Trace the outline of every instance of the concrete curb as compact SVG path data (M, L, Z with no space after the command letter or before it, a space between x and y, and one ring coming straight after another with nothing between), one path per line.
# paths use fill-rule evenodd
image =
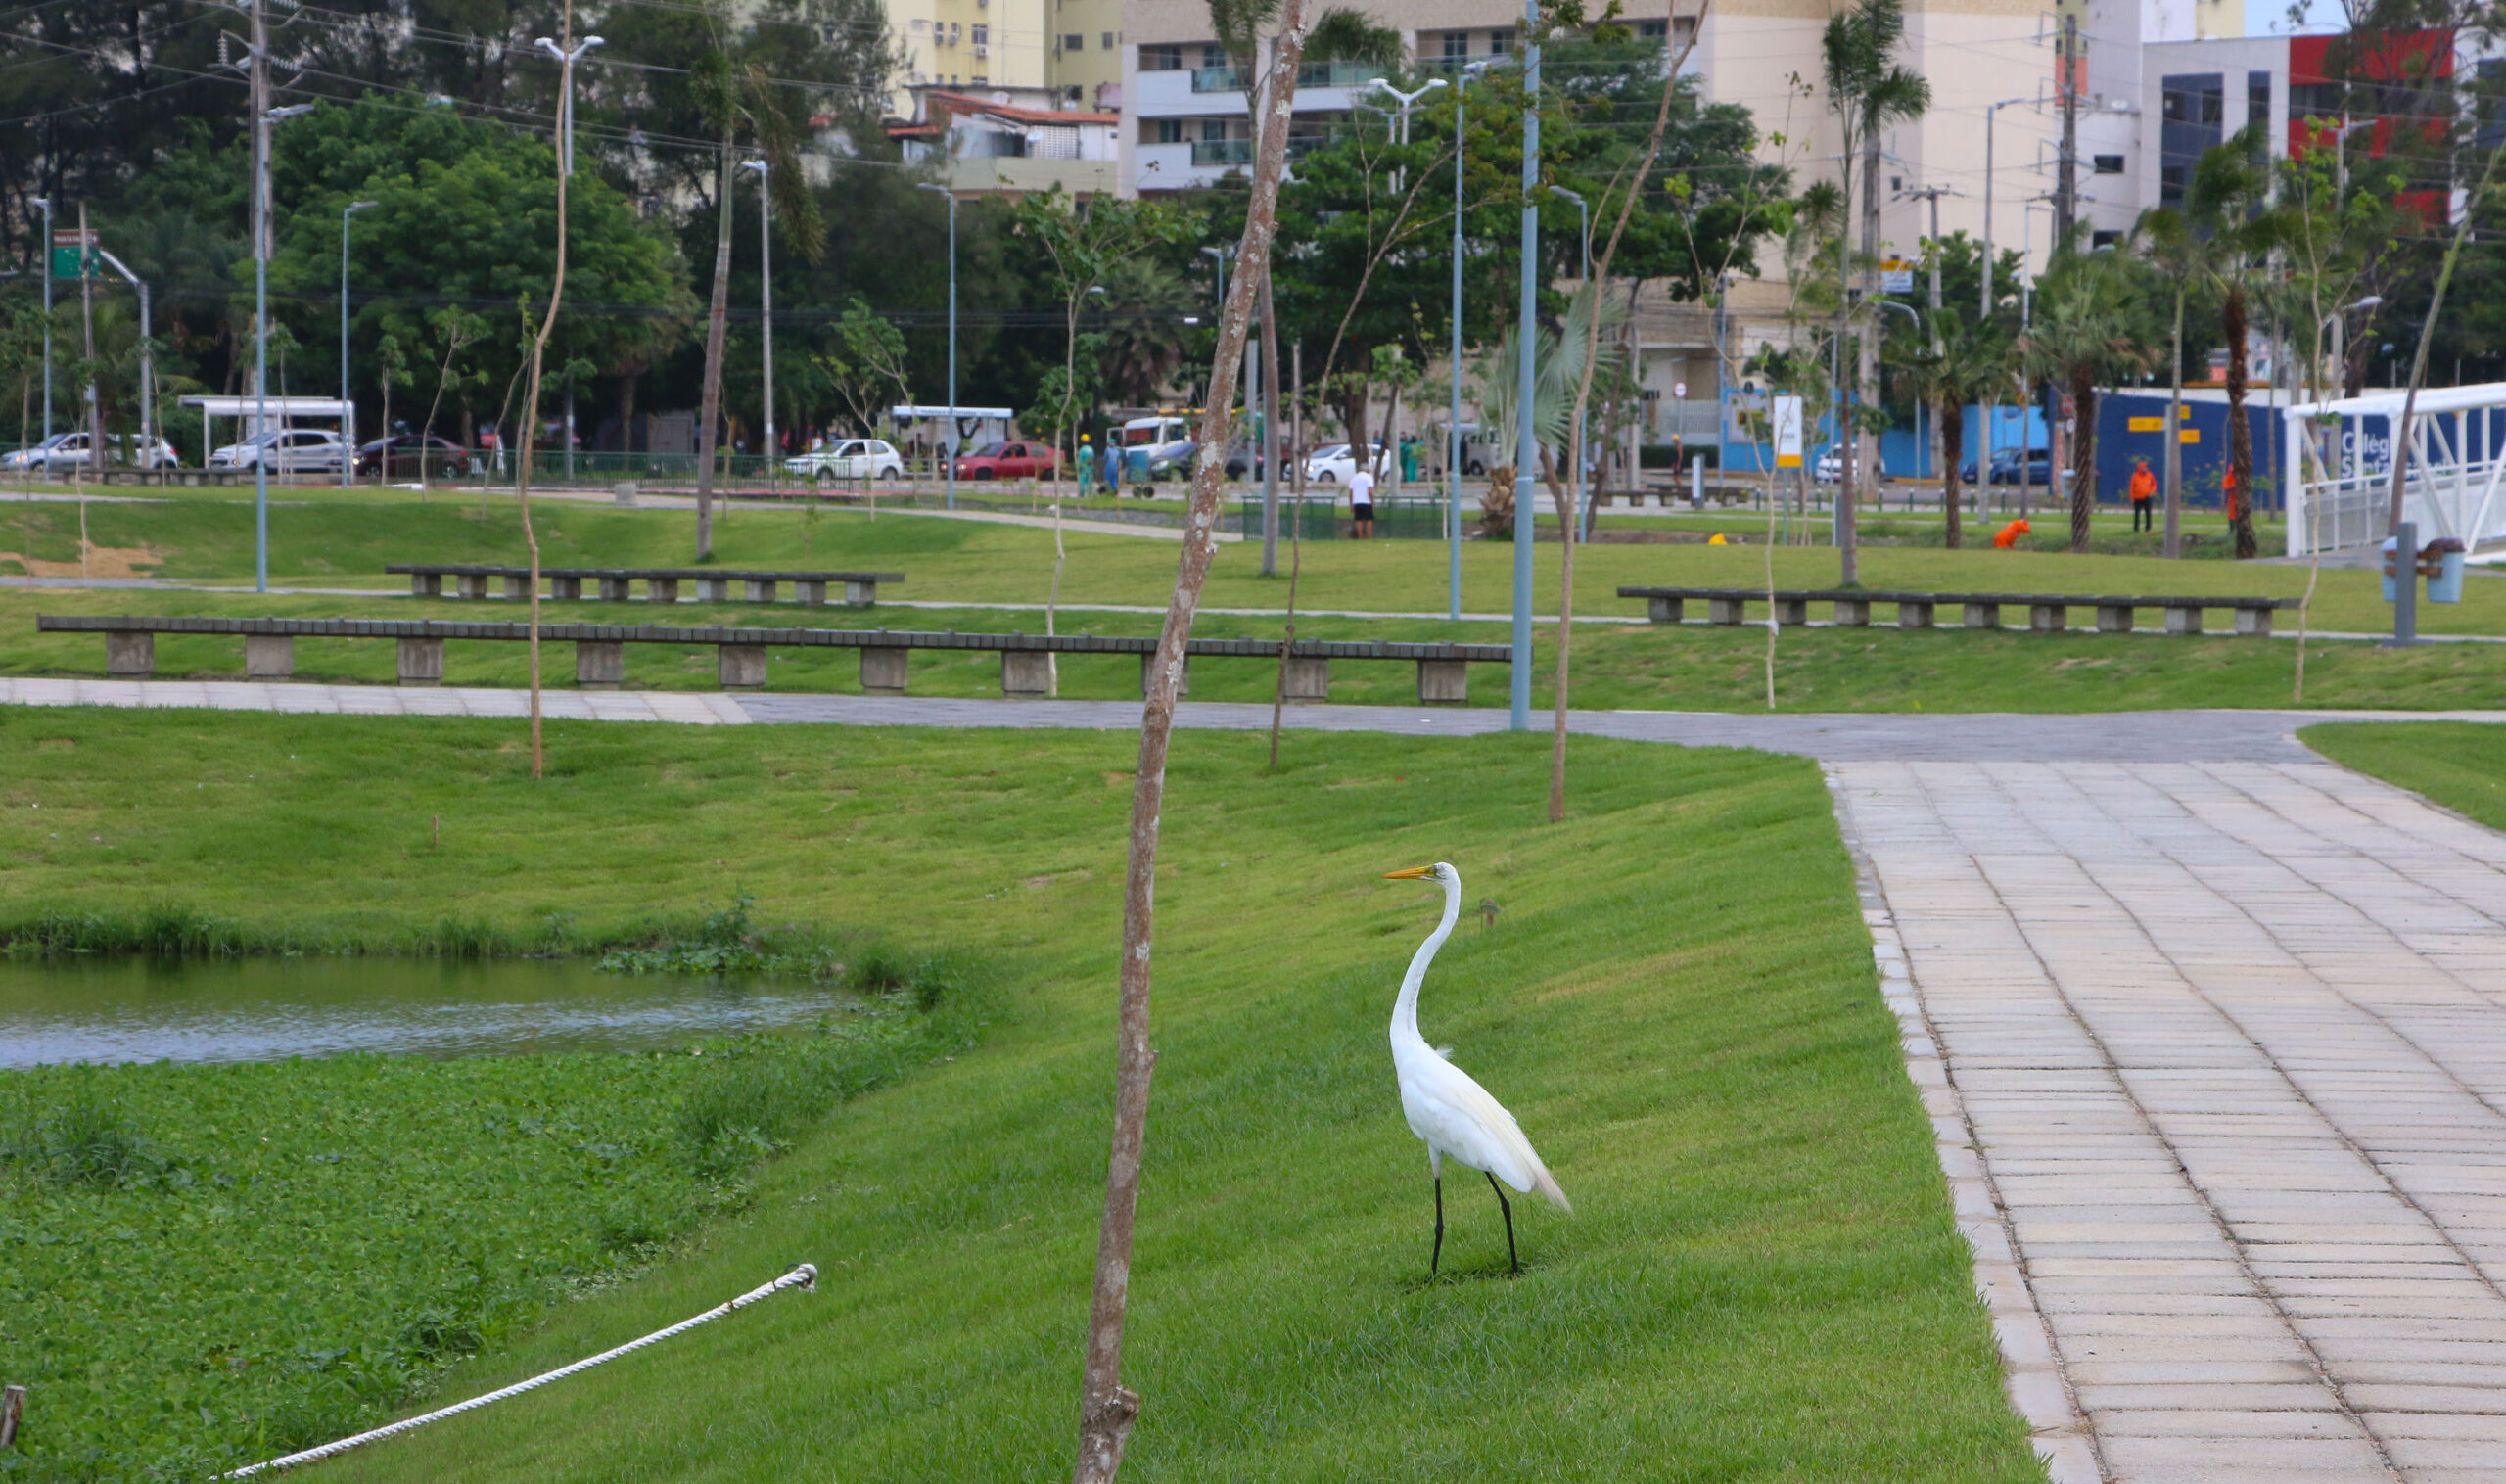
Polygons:
M1984 1166L1961 1095L1939 1052L1884 892L1855 827L1843 783L1833 767L1822 766L1838 827L1853 862L1862 913L1871 934L1883 1000L1897 1019L1906 1066L1934 1130L1935 1151L1950 1194L1956 1225L1972 1250L1975 1289L1988 1312L2003 1367L2008 1403L2030 1429L2032 1443L2052 1484L2104 1484L2106 1477L2090 1429L2053 1346L2051 1334L2014 1242L2009 1215Z

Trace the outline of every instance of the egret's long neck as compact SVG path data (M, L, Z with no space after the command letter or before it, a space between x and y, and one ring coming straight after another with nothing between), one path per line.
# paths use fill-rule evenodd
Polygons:
M1457 876L1450 876L1443 882L1446 900L1441 921L1416 951L1402 983L1393 1015L1391 1029L1396 1041L1405 1037L1414 1042L1422 1040L1417 1027L1416 1006L1425 972L1439 950L1456 926L1461 906L1461 890Z

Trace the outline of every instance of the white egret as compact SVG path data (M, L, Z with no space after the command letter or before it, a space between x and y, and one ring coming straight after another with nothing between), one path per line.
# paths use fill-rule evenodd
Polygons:
M1458 870L1447 862L1385 873L1384 880L1422 879L1438 882L1446 895L1441 922L1416 951L1400 989L1391 1023L1390 1040L1404 1112L1413 1132L1427 1144L1435 1193L1435 1237L1430 1275L1439 1267L1444 1227L1440 1168L1446 1158L1487 1175L1505 1217L1511 1272L1520 1274L1509 1206L1500 1181L1519 1193L1540 1192L1564 1211L1573 1208L1511 1115L1482 1086L1424 1040L1417 1029L1416 1005L1426 969L1455 927L1461 908L1462 891Z

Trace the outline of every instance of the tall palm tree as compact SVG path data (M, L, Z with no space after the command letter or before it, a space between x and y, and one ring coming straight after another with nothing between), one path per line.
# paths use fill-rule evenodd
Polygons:
M2250 125L2225 142L2204 152L2195 164L2186 191L2186 216L2196 232L2207 240L2204 268L2221 296L2220 326L2228 353L2227 385L2232 484L2224 501L2238 559L2251 559L2259 554L2252 523L2253 471L2251 435L2245 413L2248 361L2249 291L2255 286L2282 235L2280 217L2267 209L2271 181L2260 125Z
M1987 404L2014 388L2016 361L2014 345L1991 320L1971 324L1956 308L1945 306L1930 313L1937 346L1918 344L1903 364L1904 377L1917 397L1933 408L1941 437L1941 463L1946 547L1957 550L1963 546L1960 465L1963 457L1964 409L1971 404Z
M2070 549L2075 554L2086 552L2095 496L2095 444L2098 385L2103 381L2146 367L2149 354L2138 339L2124 332L2133 298L2124 260L2112 251L2082 252L2067 244L2062 247L2037 295L2033 322L2019 342L2021 359L2030 374L2053 380L2070 390L2076 433L2071 444Z
M1822 37L1822 60L1830 107L1838 116L1843 144L1841 169L1844 198L1850 204L1858 159L1863 187L1860 259L1865 302L1877 298L1880 220L1879 186L1882 135L1890 126L1922 117L1932 98L1926 77L1894 59L1906 33L1903 0L1866 0L1858 8L1831 17ZM1854 495L1876 487L1876 435L1857 434L1853 487L1840 485L1837 502L1837 536L1845 584L1857 580ZM1859 328L1852 387L1858 404L1875 382L1879 355L1878 329L1867 322ZM1839 251L1839 287L1848 281L1856 255ZM1838 334L1849 333L1843 319L1849 308L1839 307ZM1850 292L1840 296L1850 305Z
M1105 293L1105 362L1110 383L1126 403L1148 405L1182 363L1184 350L1181 325L1197 301L1193 289L1167 264L1149 256L1131 256L1116 263L1102 276Z

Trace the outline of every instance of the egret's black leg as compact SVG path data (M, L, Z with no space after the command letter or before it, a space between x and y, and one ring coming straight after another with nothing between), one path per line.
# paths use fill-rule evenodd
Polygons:
M1490 1174L1489 1182L1499 1200L1505 1221L1508 1243L1509 1265L1513 1275L1519 1275L1519 1262L1516 1253L1514 1233L1510 1216L1510 1207L1502 1188Z
M1431 1278L1436 1275L1440 1261L1441 1245L1445 1229L1444 1216L1441 1195L1441 1178L1439 1173L1434 1179L1435 1208L1434 1246L1431 1255Z

